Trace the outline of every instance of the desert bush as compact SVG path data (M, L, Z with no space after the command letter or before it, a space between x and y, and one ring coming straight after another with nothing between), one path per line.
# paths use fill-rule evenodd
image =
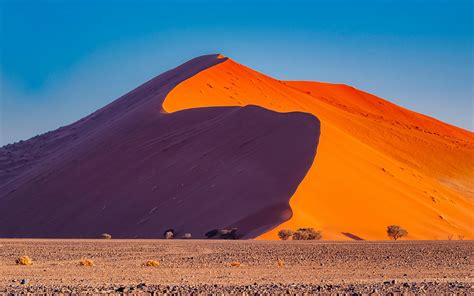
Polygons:
M144 265L144 266L151 267L156 267L160 266L160 262L155 260L149 260L145 262Z
M173 239L174 237L174 231L173 229L169 229L165 231L164 234L164 238L167 239Z
M190 233L185 233L182 238L185 239L191 239L192 238L192 234Z
M80 266L91 267L95 265L93 261L90 259L83 259L79 261L79 264Z
M235 262L231 262L230 265L230 266L235 267L240 267L241 265L241 263L237 261L233 261Z
M320 231L317 231L312 228L300 228L295 232L293 233L292 238L294 240L320 240L322 237L322 235Z
M216 236L219 232L219 230L218 229L215 229L211 230L205 233L205 236L208 238L212 238Z
M237 233L238 229L237 228L233 228L231 229L223 229L219 230L219 234L221 239L237 239Z
M452 241L451 240L453 239L453 235L452 234L448 234L448 240Z
M279 239L280 238L282 240L287 240L291 238L294 232L291 230L287 229L283 229L278 232Z
M391 225L387 227L387 234L391 239L396 240L400 238L408 235L408 232L404 229L397 225Z
M113 237L111 235L107 233L103 233L102 235L101 233L101 238L104 239L110 239Z
M16 259L16 264L19 265L32 265L33 263L31 258L27 256L22 256Z
M459 234L458 237L459 240L464 240L464 235L463 234Z
M279 260L278 258L277 263L279 267L284 267L284 261L280 259Z
M218 236L219 239L237 239L238 237L238 233L237 235L238 229L236 228L227 229L223 228L225 229L214 229L209 231L205 233L205 236L208 238L213 238L217 236Z

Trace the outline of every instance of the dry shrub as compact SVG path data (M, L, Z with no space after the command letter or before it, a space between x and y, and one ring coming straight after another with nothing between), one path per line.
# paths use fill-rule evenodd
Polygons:
M317 231L312 228L300 228L295 232L293 233L292 238L294 240L320 240L322 237L322 235L320 231Z
M408 235L408 232L404 229L397 225L391 225L387 227L387 234L391 239L396 240L400 238Z
M173 239L174 237L174 231L173 229L169 229L165 231L163 235L164 238L167 239Z
M208 238L230 239L238 239L239 237L237 228L233 228L229 229L226 228L222 229L214 229L209 231L205 233L205 236Z
M279 267L284 267L284 261L280 259L279 260L278 258L277 263Z
M185 233L182 238L185 239L191 239L192 238L192 234L190 233Z
M32 265L33 263L31 258L27 256L22 256L16 259L16 264L19 265Z
M151 267L156 267L160 266L160 262L155 260L149 260L145 262L144 265L144 266Z
M287 229L283 229L278 232L279 239L280 238L282 240L287 240L291 238L294 232L293 230Z
M241 265L241 263L237 261L233 261L235 262L231 262L230 265L230 266L235 267L240 267Z
M103 233L102 235L101 233L101 238L104 239L110 239L113 237L111 235L107 233Z
M219 230L219 234L221 239L237 239L237 233L238 229L237 228L233 228L231 229L223 229Z
M205 236L208 238L212 238L216 236L219 232L219 230L218 229L215 229L211 230L205 233Z
M90 259L81 259L79 262L79 264L80 266L91 267L95 265L93 261Z

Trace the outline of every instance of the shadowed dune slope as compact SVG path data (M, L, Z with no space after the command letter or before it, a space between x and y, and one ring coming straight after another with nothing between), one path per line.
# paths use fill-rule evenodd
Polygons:
M87 117L73 124L17 144L4 146L0 150L0 237L97 237L106 231L116 238L159 238L166 229L173 228L178 237L189 231L194 238L202 238L210 229L237 227L243 237L255 237L269 231L291 217L289 200L313 163L319 136L319 121L312 115L298 112L278 113L258 106L199 108L167 114L162 110L162 102L169 91L179 83L208 68L226 61L219 56L211 55L197 58L157 77Z
M276 239L278 230L287 228L312 227L323 230L324 239L386 239L386 226L397 223L408 230L410 239L446 239L451 236L455 239L459 236L474 238L472 214L474 210L473 191L474 169L474 138L473 133L408 110L349 86L325 83L289 81L280 81L264 75L228 59L224 62L205 70L178 85L167 97L163 105L165 111L172 112L190 108L214 106L244 106L250 104L281 112L303 111L313 114L321 121L321 133L316 157L309 171L289 202L294 214L289 220L259 237L266 239Z

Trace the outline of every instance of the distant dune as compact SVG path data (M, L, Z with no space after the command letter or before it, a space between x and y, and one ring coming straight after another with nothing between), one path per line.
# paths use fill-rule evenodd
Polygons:
M324 239L386 239L386 225L399 224L408 230L410 239L474 238L472 224L474 209L474 134L423 115L407 110L377 97L345 85L313 82L279 81L252 70L220 55L209 55L194 59L153 79L101 109L73 124L23 142L0 147L0 237L96 237L105 232L124 238L159 238L166 229L173 228L178 236L190 231L195 238L202 238L208 230L237 227L242 238L276 239L278 229L312 227L322 230Z

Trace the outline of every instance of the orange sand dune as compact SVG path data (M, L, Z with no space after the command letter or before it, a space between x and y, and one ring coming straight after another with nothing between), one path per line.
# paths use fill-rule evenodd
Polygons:
M407 229L409 233L408 239L447 239L450 235L456 240L459 235L468 238L474 238L473 224L474 202L473 182L474 178L474 134L423 115L405 109L377 97L345 85L311 82L278 81L228 59L182 82L168 94L162 107L168 112L200 107L257 105L280 112L300 111L314 114L321 122L321 132L317 154L312 166L289 202L294 214L289 220L261 236L260 239L276 239L278 230L287 228L312 227L323 230L324 239L346 239L355 236L365 239L386 239L386 225L398 224Z

